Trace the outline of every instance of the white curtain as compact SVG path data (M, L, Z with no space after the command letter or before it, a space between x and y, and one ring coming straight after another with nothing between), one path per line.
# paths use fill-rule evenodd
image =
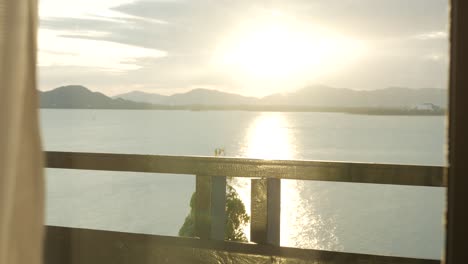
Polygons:
M38 107L36 87L36 44L37 22L37 0L0 0L0 264L36 264L42 262L42 248L44 229L44 207L43 164L38 125Z

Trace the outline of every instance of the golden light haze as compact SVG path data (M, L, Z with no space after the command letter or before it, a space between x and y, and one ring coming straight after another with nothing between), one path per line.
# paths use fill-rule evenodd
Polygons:
M205 88L250 96L265 96L279 92L288 92L317 84L357 90L372 90L395 86L413 88L445 88L447 83L448 53L448 7L446 2L439 0L393 0L385 1L365 0L355 1L305 0L272 1L256 0L217 1L207 0L98 0L41 0L40 5L39 55L39 84L41 91L71 84L79 84L108 95L114 95L137 90L166 95L188 91L195 88Z
M223 38L214 55L214 65L226 73L239 80L243 80L245 86L252 83L258 83L259 91L249 91L254 94L264 94L265 85L259 83L269 82L274 85L268 85L269 92L274 89L278 92L286 92L297 86L291 85L281 85L285 83L298 83L310 81L319 76L331 73L352 65L365 55L368 49L367 44L362 41L313 25L300 22L278 11L270 11L267 17L254 18L245 20Z

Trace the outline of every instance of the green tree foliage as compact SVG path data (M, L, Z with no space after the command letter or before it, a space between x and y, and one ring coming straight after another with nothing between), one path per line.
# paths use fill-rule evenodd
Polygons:
M178 235L180 236L191 237L195 237L195 205L196 193L195 191L192 195L190 202L190 211L189 215L185 218L184 224L182 226L179 230Z
M225 236L225 240L234 241L247 242L246 234L243 231L243 227L250 221L250 217L247 214L245 206L236 190L232 185L232 179L228 178L226 194L226 217ZM190 202L190 213L185 219L183 226L179 229L179 236L195 237L195 207L196 193L193 193ZM215 151L215 156L224 155L224 149L218 148Z
M227 184L226 210L226 225L225 240L236 241L247 242L247 237L243 231L243 227L249 222L250 218L246 212L245 206L238 194L236 190L229 184Z

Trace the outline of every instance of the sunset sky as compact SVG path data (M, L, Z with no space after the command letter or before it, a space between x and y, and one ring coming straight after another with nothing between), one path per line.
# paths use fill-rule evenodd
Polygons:
M40 0L39 58L39 88L44 91L66 84L80 84L109 95L136 90L166 94L186 91L195 88L208 88L254 96L262 96L277 92L289 92L308 85L319 84L359 90L398 86L414 88L443 88L447 87L448 53L448 0L312 0L264 1L242 0L233 1L213 0L169 0L147 1L111 0Z

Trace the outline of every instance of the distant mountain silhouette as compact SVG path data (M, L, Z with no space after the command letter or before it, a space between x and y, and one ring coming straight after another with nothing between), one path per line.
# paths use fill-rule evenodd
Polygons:
M334 88L326 86L310 86L292 93L284 94L276 94L265 97L260 100L260 103L264 105L284 105L326 107L409 107L423 103L432 103L441 107L445 107L447 103L447 90L430 88L422 89L414 89L394 87L376 90L365 90L361 91L339 88Z
M153 104L163 104L168 98L168 96L158 94L154 93L150 93L139 91L133 91L126 93L111 97L114 98L120 98L136 102L150 103Z
M72 108L81 109L85 108L94 109L137 109L148 108L149 104L140 103L126 100L121 98L113 99L99 92L93 92L83 86L77 85L70 85L68 86L62 86L50 91L40 92L40 104L42 108Z
M205 89L196 89L188 92L166 96L151 93L147 93L136 91L116 96L113 98L121 98L134 101L171 105L265 105L290 106L336 107L409 107L424 103L431 103L443 107L447 104L447 90L434 88L416 89L393 87L376 90L366 90L362 91L324 86L310 86L294 92L283 94L275 94L261 98L247 97L235 94Z
M258 99L253 97L247 97L236 94L223 92L215 90L205 89L195 89L188 92L184 93L175 94L169 97L165 104L178 105L191 105L195 104L202 105L242 105L255 104Z
M115 96L112 98L120 98L133 101L167 105L248 105L258 103L258 98L251 97L247 97L236 94L223 92L215 90L198 88L185 93L180 93L168 96L152 93L148 93L139 91L135 91Z
M430 103L445 108L447 99L446 90L442 89L414 89L394 87L379 90L359 91L348 89L341 89L324 86L311 86L286 94L275 94L261 98L247 97L236 94L207 89L195 89L185 93L180 93L169 96L135 91L111 98L99 92L93 92L85 87L79 85L61 86L50 91L40 93L41 107L46 108L74 108L109 109L168 109L203 110L239 110L262 111L322 111L343 112L389 114L394 113L399 114L406 113L417 105ZM388 109L400 109L396 112ZM401 109L406 109L401 113Z

